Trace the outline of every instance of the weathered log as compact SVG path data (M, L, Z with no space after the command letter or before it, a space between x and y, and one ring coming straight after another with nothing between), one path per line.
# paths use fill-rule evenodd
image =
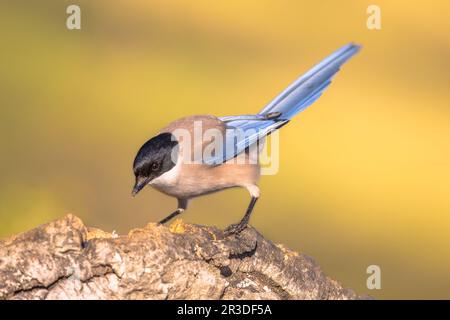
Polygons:
M223 232L217 228L186 224L178 219L168 227L152 223L141 229L134 229L127 235L118 235L87 227L76 216L68 215L61 219L9 238L0 242L0 299L355 299L359 297L351 290L343 288L339 283L325 276L317 264L307 255L299 254L265 239L250 226L237 236L224 237Z

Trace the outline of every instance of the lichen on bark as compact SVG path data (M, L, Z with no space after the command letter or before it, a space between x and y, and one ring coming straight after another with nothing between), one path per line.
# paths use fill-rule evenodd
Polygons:
M267 240L251 226L238 235L227 237L218 228L193 225L177 220L168 227L151 223L143 228L131 230L127 235L111 234L95 228L86 227L77 216L68 215L63 218L10 238L0 241L0 299L355 299L359 298L352 290L343 288L338 282L326 276L311 257L297 253Z

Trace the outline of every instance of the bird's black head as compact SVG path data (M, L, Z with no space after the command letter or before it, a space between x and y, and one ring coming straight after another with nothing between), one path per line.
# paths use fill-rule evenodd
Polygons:
M175 163L178 152L178 143L175 138L171 133L162 133L147 141L139 150L134 161L133 168L136 180L132 193L133 197L150 182L154 179L173 168L176 163Z

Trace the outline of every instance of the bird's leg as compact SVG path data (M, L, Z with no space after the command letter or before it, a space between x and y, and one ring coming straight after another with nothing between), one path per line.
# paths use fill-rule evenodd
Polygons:
M178 199L178 208L173 212L169 215L160 221L158 224L163 224L167 222L183 212L187 209L187 199Z
M159 224L163 224L167 222L173 218L180 214L184 211L184 209L178 208L176 210L166 217L157 223Z
M233 224L226 228L224 232L228 237L228 235L237 234L239 233L246 228L250 218L252 212L256 202L259 198L255 196L252 196L251 201L244 216L238 224Z

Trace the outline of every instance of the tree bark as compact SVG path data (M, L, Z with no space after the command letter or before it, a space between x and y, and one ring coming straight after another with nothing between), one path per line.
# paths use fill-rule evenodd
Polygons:
M324 275L318 265L307 255L299 254L265 239L250 226L237 236L224 237L223 232L217 228L186 224L178 219L168 227L152 223L141 229L131 230L128 235L111 234L98 229L86 227L77 216L68 215L61 219L38 227L25 233L14 236L0 242L0 299L355 299L359 298L351 289L345 289L337 282Z

